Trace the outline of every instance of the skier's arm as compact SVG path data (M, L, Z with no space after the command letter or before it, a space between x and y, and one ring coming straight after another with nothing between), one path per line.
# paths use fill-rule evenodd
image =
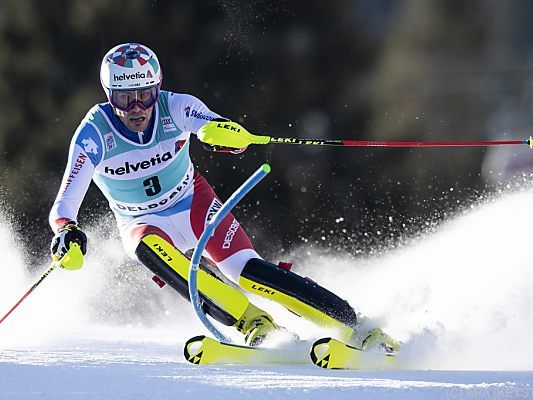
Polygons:
M76 221L79 209L90 183L96 166L100 162L102 155L102 145L101 140L94 127L87 123L83 123L77 130L72 140L69 151L68 162L63 177L61 185L49 216L49 223L55 233L71 221Z
M197 98L191 95L171 93L169 99L169 107L174 118L179 124L181 129L196 134L204 127L210 125L216 126L216 122L230 122L228 119L224 118L210 110L204 103ZM247 146L229 145L221 145L203 142L205 150L220 152L230 152L234 154L239 154L246 150ZM201 141L202 139L199 135Z

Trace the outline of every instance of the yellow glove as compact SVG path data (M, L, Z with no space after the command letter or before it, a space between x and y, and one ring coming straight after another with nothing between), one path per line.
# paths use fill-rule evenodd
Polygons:
M72 270L80 269L83 264L83 257L86 253L87 247L87 236L74 221L68 221L64 226L60 228L52 240L51 247L51 254L54 261L58 263L61 268Z
M197 135L200 141L209 145L229 147L236 149L246 148L249 144L268 144L270 141L270 137L266 136L260 136L249 133L246 129L236 122L228 121L213 120L207 123L198 131Z
M84 260L84 256L80 247L77 243L72 243L70 248L66 254L62 258L57 261L53 255L54 262L59 264L60 267L67 270L79 270L83 265Z

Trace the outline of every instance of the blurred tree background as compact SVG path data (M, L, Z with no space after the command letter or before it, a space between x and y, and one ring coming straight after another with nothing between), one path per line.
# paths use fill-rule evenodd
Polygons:
M251 132L279 136L339 138L358 140L475 140L522 139L531 135L531 56L533 3L525 0L337 0L333 1L261 0L240 1L146 0L113 1L109 0L0 0L0 192L5 210L37 258L46 253L51 233L46 221L63 173L71 135L91 105L106 100L99 82L99 63L106 51L117 43L136 41L146 44L158 54L164 73L163 89L196 95L216 112L243 123ZM500 163L486 165L487 148L442 149L316 148L276 145L251 148L241 156L206 153L197 142L192 144L192 159L224 200L261 162L268 161L274 166L272 175L249 195L236 212L261 253L274 258L303 243L309 247L325 245L353 254L371 251L443 218L493 189L513 161L521 160L520 169L528 165L528 150L514 148L492 158ZM101 194L92 185L79 215L82 223L111 215Z

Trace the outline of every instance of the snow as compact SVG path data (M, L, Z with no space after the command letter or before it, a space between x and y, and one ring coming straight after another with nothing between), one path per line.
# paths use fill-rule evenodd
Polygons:
M382 325L389 333L403 341L406 370L380 371L328 371L309 364L201 367L187 363L183 357L183 343L191 336L207 333L188 304L167 288L160 289L150 281L148 272L125 261L120 243L114 235L109 239L108 227L89 230L90 248L98 249L98 255L89 254L81 271L55 270L0 327L0 399L151 399L186 398L246 399L266 396L270 399L322 399L327 396L333 399L524 399L533 397L533 350L529 344L533 327L533 284L528 246L533 216L525 212L533 202L533 192L521 191L484 204L444 224L438 232L404 247L376 257L354 260L341 254L337 258L303 255L295 269L332 289ZM0 268L0 315L4 314L47 269L47 261L32 268L32 273L28 273L8 224L0 221L0 249L4 255ZM264 303L280 323L310 339L325 333L276 306Z
M149 345L138 343L89 341L83 343L64 345L60 348L44 348L29 350L2 351L0 366L2 390L0 398L19 399L165 399L178 397L196 399L206 395L218 399L253 399L263 395L273 399L289 397L296 399L323 399L326 395L336 399L367 399L384 398L403 399L422 398L442 399L465 398L530 398L533 394L533 372L443 371L333 371L323 370L311 365L284 366L222 367L199 367L187 363L180 357L181 345Z

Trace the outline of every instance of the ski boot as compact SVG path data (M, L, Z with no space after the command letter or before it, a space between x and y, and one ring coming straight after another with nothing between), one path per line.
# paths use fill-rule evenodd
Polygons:
M245 344L249 346L258 346L262 344L269 334L276 331L278 327L273 321L272 317L269 314L250 303L242 316L236 324L234 325L237 330L245 335Z
M367 318L361 318L361 322L357 323L356 329L349 342L356 346L364 350L377 351L388 353L392 353L398 351L399 347L399 343L381 329L376 327L370 328Z

